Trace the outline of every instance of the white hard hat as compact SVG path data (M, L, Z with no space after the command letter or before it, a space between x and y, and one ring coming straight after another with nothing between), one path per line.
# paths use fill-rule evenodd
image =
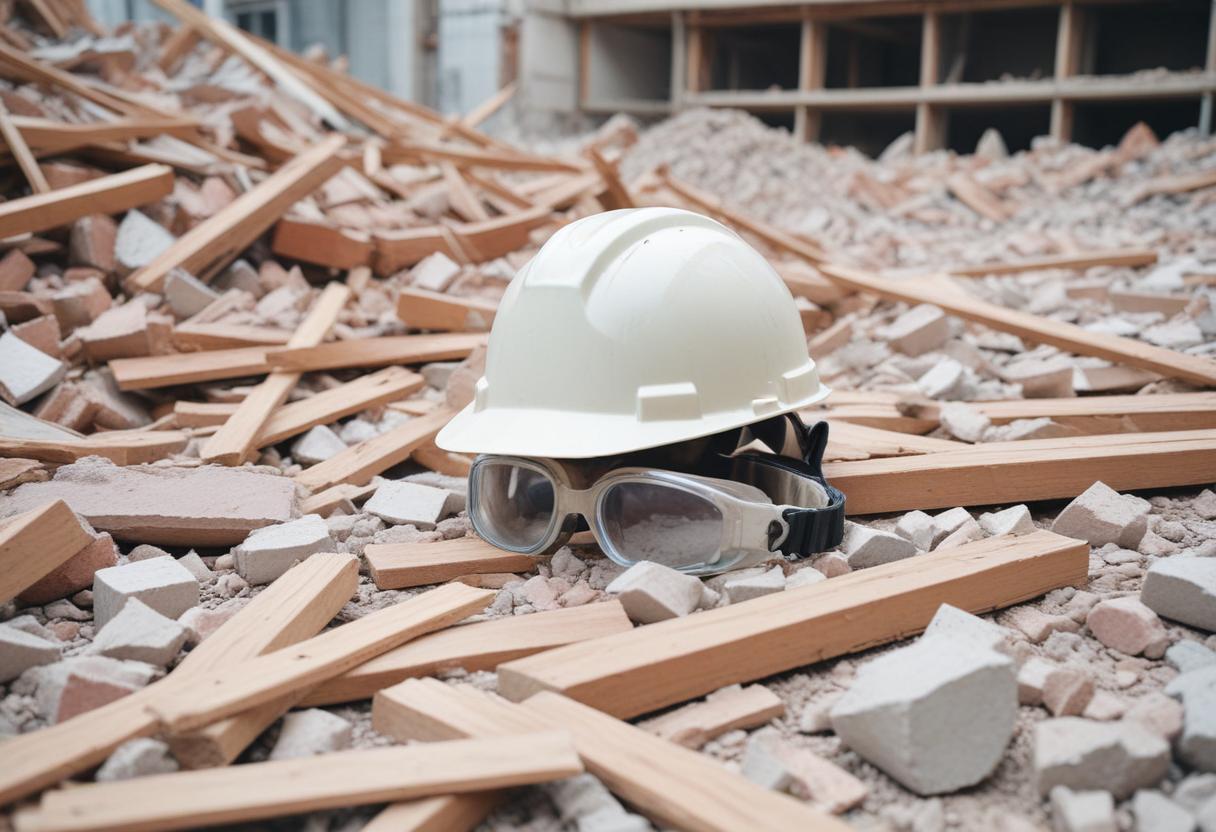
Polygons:
M704 437L814 404L828 394L809 355L800 316L786 285L763 257L730 229L702 215L672 208L620 209L581 219L559 230L514 278L498 309L489 339L485 373L476 386L475 399L440 432L436 443L447 451L580 459L612 455Z

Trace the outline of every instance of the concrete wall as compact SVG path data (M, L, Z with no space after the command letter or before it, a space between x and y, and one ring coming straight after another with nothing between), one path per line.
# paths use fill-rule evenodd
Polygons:
M464 113L495 93L501 87L501 27L509 22L509 13L504 0L440 0L438 27L439 42L438 61L439 110L447 114Z
M520 22L519 90L516 103L523 109L531 112L568 114L577 110L579 102L579 23L564 16L551 4L528 4Z

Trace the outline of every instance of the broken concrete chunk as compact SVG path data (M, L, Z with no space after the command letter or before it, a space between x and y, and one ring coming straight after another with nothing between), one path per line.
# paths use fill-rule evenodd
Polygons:
M66 371L66 366L62 361L35 348L11 331L0 334L0 398L14 406L24 404L50 389L62 380Z
M130 599L137 598L153 610L173 620L189 609L199 603L199 585L193 575L171 557L167 556L99 570L94 576L93 593L95 622L102 628L116 617Z
M89 325L113 305L113 300L105 285L96 276L87 279L70 283L56 291L51 297L51 304L60 327L60 335L67 338L75 329Z
M191 551L184 556L178 559L178 563L187 569L195 578L201 584L205 584L210 582L214 578L214 574L210 568L205 564L200 556L195 551Z
M949 320L940 308L927 304L921 304L903 313L893 322L879 331L878 335L895 349L907 355L916 356L938 349L947 341L950 335Z
M175 268L170 271L165 280L164 287L165 300L179 319L192 317L205 309L212 303L219 299L220 294L191 274L180 268Z
M1136 821L1137 832L1193 832L1195 822L1192 814L1159 791L1151 790L1140 790L1135 793L1132 806Z
M1129 596L1104 600L1093 607L1087 616L1086 623L1093 635L1107 647L1134 656L1142 653L1149 658L1162 658L1169 641L1165 629L1155 612L1135 598Z
M1211 632L1216 632L1216 557L1176 556L1154 560L1145 575L1139 600L1158 614L1175 621Z
M317 514L310 514L296 520L255 530L238 546L232 550L237 571L245 580L254 585L270 583L283 574L295 563L304 561L308 556L320 552L337 551L336 545L330 536L326 521Z
M1183 706L1183 729L1177 744L1178 756L1190 766L1201 771L1216 772L1216 666L1206 666L1178 676L1166 686L1165 693L1181 701Z
M578 818L577 825L577 832L653 832L654 828L646 818L622 810L602 809Z
M124 743L118 747L98 770L95 776L96 782L112 782L159 774L173 773L179 770L179 765L172 755L168 744L160 740L149 738L137 738Z
M168 344L171 320L165 316L149 312L146 306L138 299L122 305L108 309L89 325L77 329L75 334L80 340L86 357L93 363L102 363L113 359L141 357L164 352Z
M639 623L651 623L687 615L696 609L702 597L702 581L698 578L650 561L642 561L635 564L614 579L606 588L607 593L617 595L630 619Z
M16 678L30 668L55 662L61 658L61 644L6 624L0 624L0 684Z
M1110 792L1097 790L1083 791L1074 791L1065 786L1057 786L1051 790L1050 797L1055 832L1118 832L1118 825L1115 818L1114 801Z
M774 567L758 575L748 576L733 580L727 580L725 584L725 590L731 603L737 603L781 591L785 588L786 580L782 569L779 565Z
M1035 531L1035 526L1028 508L1024 505L1017 505L998 512L984 513L979 518L979 524L984 531L993 536L1025 534Z
M1040 722L1035 726L1033 759L1039 790L1044 794L1061 785L1080 790L1107 789L1121 800L1138 789L1154 786L1164 777L1169 765L1169 744L1137 723L1125 720L1120 722L1097 722L1075 717L1061 717Z
M624 814L625 810L599 779L592 774L583 774L549 783L544 786L564 821L576 820L598 813L608 811Z
M1196 641L1183 640L1174 643L1166 651L1165 656L1166 662L1175 668L1182 674L1205 666L1216 665L1216 652Z
M138 210L129 210L118 227L114 251L115 258L120 266L129 271L146 266L174 243L176 239L173 234Z
M942 406L940 413L940 424L949 434L962 441L975 443L980 442L991 425L990 419L982 413L972 407L962 403L950 403Z
M291 454L294 460L301 463L310 465L322 462L347 449L347 445L328 427L324 425L317 425L300 437L292 446Z
M1074 366L1071 360L1063 356L1057 356L1047 359L1022 359L1003 368L1001 375L1004 380L1020 385L1025 398L1058 398L1075 396L1073 381Z
M1044 659L1032 656L1025 661L1019 669L1016 676L1019 704L1033 706L1042 704L1043 698L1043 693L1050 675L1057 669L1056 665Z
M964 640L976 646L1001 652L1007 651L1011 633L1005 628L949 604L941 604L923 633L922 640L938 637L944 637L954 640Z
M1183 726L1184 710L1179 702L1163 693L1153 692L1135 701L1126 711L1125 721L1135 722L1169 742L1174 741L1181 734Z
M845 554L851 569L861 569L906 558L916 554L917 548L912 542L894 534L877 530L861 524L846 521L841 548Z
M413 286L435 292L444 292L460 272L460 266L442 252L436 251L418 262L409 272L410 282Z
M850 690L838 700L831 713L833 728L845 744L908 788L922 795L947 793L983 781L997 765L1012 735L1018 703L1012 661L1005 656L976 644L972 639L940 635L927 637L910 646L887 653L863 666Z
M60 722L110 703L143 687L155 679L157 671L154 667L139 662L123 661L100 656L74 656L52 664L31 669L29 673L34 675L35 688L35 702L39 712L51 723Z
M439 521L452 512L452 494L447 490L411 482L389 481L380 486L364 506L364 511L377 516L389 523L414 525L421 530L433 530Z
M1082 539L1096 546L1114 543L1126 548L1135 548L1147 530L1147 520L1151 506L1147 501L1131 495L1121 495L1098 480L1064 508L1051 527L1053 532L1067 536Z
M288 713L284 718L278 739L268 758L272 760L281 760L313 756L343 750L350 746L353 729L348 721L325 710L314 708Z
M954 531L941 540L935 548L939 550L943 550L957 547L973 541L979 540L985 537L983 530L975 520L970 517Z
M126 557L129 563L142 561L160 557L166 557L170 556L169 552L159 547L149 544L141 544L132 548Z
M1042 690L1042 703L1053 716L1080 716L1094 698L1095 690L1093 681L1089 674L1079 669L1070 667L1059 667L1048 674Z
M785 762L777 752L776 739L762 732L758 732L749 737L742 762L742 773L745 778L762 787L774 791L789 792L794 783L794 778Z
M1031 606L1021 606L1008 609L1002 616L1002 622L1022 632L1033 643L1042 643L1055 632L1074 633L1079 631L1080 625L1070 617L1062 615L1048 615Z
M795 589L816 584L826 580L826 576L818 570L809 566L794 572L785 579L784 588L788 590Z
M131 597L114 617L99 630L91 647L91 651L112 658L139 661L163 668L169 666L187 641L187 629L173 618L168 618L145 604L137 597Z
M973 519L968 510L961 507L955 507L932 516L933 528L932 546L936 547L944 540Z
M974 391L963 365L954 359L943 359L917 380L917 385L924 394L930 398L942 400L968 400Z
M928 551L932 548L935 529L933 518L925 512L918 510L914 510L903 515L897 523L895 530L896 534L913 543L916 549L922 551Z

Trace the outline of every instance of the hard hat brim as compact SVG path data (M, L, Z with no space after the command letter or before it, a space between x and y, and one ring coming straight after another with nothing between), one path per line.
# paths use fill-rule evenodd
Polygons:
M472 403L458 413L437 435L436 444L445 451L469 454L490 454L575 459L616 455L700 438L814 405L828 396L831 390L822 384L810 396L782 408L759 414L749 410L720 413L696 419L641 422L632 414L599 414L562 412L538 409L491 408L476 413Z

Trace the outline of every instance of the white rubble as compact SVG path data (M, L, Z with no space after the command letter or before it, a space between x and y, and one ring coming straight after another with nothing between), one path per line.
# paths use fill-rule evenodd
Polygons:
M178 318L188 318L200 312L220 297L219 293L182 268L173 268L165 278L164 287L165 300Z
M103 627L116 616L130 598L137 598L152 609L174 620L188 609L198 604L200 595L199 583L187 568L181 566L172 556L164 556L99 570L94 575L93 589L94 617L97 627Z
M157 677L159 671L152 666L140 662L116 660L101 656L71 656L53 664L33 668L26 674L31 676L35 686L35 706L48 722L57 723L109 703L147 685Z
M940 348L950 337L949 320L940 308L927 304L921 304L910 309L902 314L893 322L879 331L878 336L889 343L893 348L907 355L918 356Z
M782 569L779 565L774 567L758 575L747 576L736 580L726 580L725 585L725 590L731 603L736 603L782 591L786 585L786 580Z
M639 623L651 623L687 615L697 609L702 597L702 581L698 578L650 561L641 561L630 567L607 585L606 592L617 596L630 619Z
M195 578L201 584L207 584L215 577L214 573L196 552L192 550L185 555L178 559L178 563L187 569Z
M62 361L41 351L28 343L10 330L0 335L0 398L15 406L28 402L50 389L63 379L67 368Z
M237 571L244 580L253 585L270 583L286 572L294 563L303 561L315 553L336 551L336 545L330 536L326 522L318 514L310 514L291 521L254 530L244 541L232 550Z
M1166 686L1165 693L1181 701L1183 708L1183 729L1176 746L1179 758L1193 768L1207 772L1216 772L1216 665L1208 665L1180 675Z
M874 566L913 556L917 553L917 548L912 542L897 535L882 531L860 524L846 521L841 548L847 558L850 567L855 570Z
M930 398L942 400L968 400L974 391L965 367L955 359L942 359L917 380L917 385L924 394Z
M942 406L939 417L942 428L957 439L967 442L979 442L983 440L986 432L992 425L989 418L974 408L964 403L950 403Z
M969 511L961 507L955 507L932 516L932 538L931 544L934 549L944 540L973 519Z
M1147 531L1147 520L1151 507L1147 501L1131 495L1121 495L1098 480L1064 508L1053 523L1052 532L1085 540L1092 545L1099 546L1112 542L1126 548L1135 548Z
M895 529L897 535L913 543L916 549L922 551L929 551L932 547L934 541L935 525L932 517L923 511L915 510L903 515L897 523Z
M1033 761L1039 790L1045 795L1060 784L1076 790L1108 790L1117 798L1125 798L1138 789L1155 786L1165 775L1170 762L1169 743L1134 721L1099 722L1076 717L1061 717L1043 721L1035 725Z
M1056 832L1118 832L1113 799L1109 792L1096 790L1088 791L1074 791L1065 786L1057 786L1051 790L1050 801L1052 810L1053 828Z
M351 744L353 728L349 721L322 709L313 708L288 713L283 720L278 738L269 756L269 760L281 760L312 756L347 749Z
M420 260L409 272L410 281L413 286L435 292L444 292L451 283L460 272L460 266L450 258L442 252L437 251Z
M433 530L440 520L457 510L453 505L452 491L412 482L388 481L381 485L363 507L364 511L379 517L387 523L413 525L421 530Z
M291 454L295 461L305 464L314 464L322 462L347 449L346 443L326 425L316 425L302 436L292 445Z
M179 765L170 752L168 744L163 741L151 738L137 738L126 742L116 748L98 770L94 779L98 782L112 782L159 774L173 773L179 770Z
M145 604L137 596L128 600L117 614L99 630L89 651L112 658L139 661L163 668L171 663L185 644L188 633L186 628L176 620L168 618Z
M1156 559L1146 572L1141 590L1140 598L1143 603L1160 615L1175 621L1210 632L1216 632L1216 557L1178 556Z
M58 661L63 647L58 643L7 624L0 624L0 684L16 678L30 668Z
M1159 791L1153 790L1141 790L1136 792L1132 805L1136 821L1137 832L1192 832L1196 823L1192 814Z
M982 513L978 519L980 527L990 535L995 536L1009 534L1014 535L1031 533L1036 529L1027 505L1017 505L997 512Z
M165 251L176 239L173 234L138 210L129 210L119 225L114 246L114 254L119 264L130 271L145 266Z

